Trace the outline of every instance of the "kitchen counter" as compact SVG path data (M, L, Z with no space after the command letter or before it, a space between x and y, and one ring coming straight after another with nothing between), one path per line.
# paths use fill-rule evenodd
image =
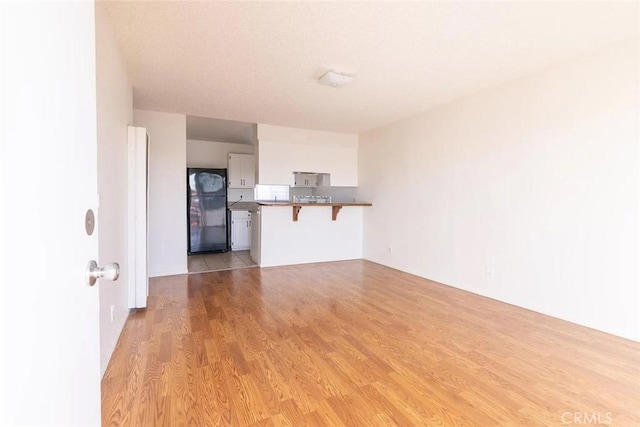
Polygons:
M292 202L288 201L281 201L283 202L275 201L257 201L259 202L255 202L260 206L288 206L292 205Z
M292 206L292 220L297 223L300 211L304 207L331 207L331 215L332 221L336 221L339 212L342 208L347 206L358 207L365 207L372 206L372 203L360 202L351 202L319 203L305 203L283 202L258 202L258 206L278 206L276 207L288 206Z
M228 209L232 211L247 211L256 212L258 209L258 203L253 201L240 201L236 202L228 203Z
M321 203L304 203L282 202L257 202L258 205L263 206L299 206L303 207L312 206L372 206L372 203L360 202L343 202Z
M252 227L258 225L260 232L252 242L255 252L259 249L260 257L259 266L264 267L356 259L362 258L363 211L373 204L360 202L328 203L296 203L288 202L259 202L259 212L252 221Z

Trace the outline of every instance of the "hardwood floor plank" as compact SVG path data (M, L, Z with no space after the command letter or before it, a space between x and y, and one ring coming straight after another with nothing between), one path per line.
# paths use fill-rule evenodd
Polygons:
M220 361L214 361L209 367L202 368L209 370L208 376L213 384L214 397L214 401L221 415L221 425L235 425L233 423L238 421L237 416L231 405L230 394L224 375Z
M326 400L321 401L317 402L315 411L327 426L334 427L339 427L346 426L336 412L332 408Z
M333 396L327 399L326 400L330 406L340 419L342 424L349 426L367 426L371 425L369 418L374 416L377 412L373 411L369 406L365 407L354 406L352 399L349 398L349 394L344 396Z
M263 396L253 378L255 378L250 374L240 376L240 384L243 392L246 396L246 401L247 410L251 415L253 422L269 418L272 414L270 407L263 399Z
M374 387L371 385L367 385L360 388L359 390L363 396L369 402L372 407L376 408L380 411L377 415L385 415L382 419L392 423L390 425L408 426L423 422L423 420L419 420L415 415L409 411L402 411L393 404Z
M258 392L260 395L264 403L268 408L268 413L273 414L277 414L281 413L280 403L282 400L282 393L276 385L275 391L269 378L269 375L265 373L263 367L258 360L255 360L250 363L251 376Z
M401 383L397 381L389 375L381 378L373 385L382 395L386 396L399 408L404 409L405 413L415 412L427 425L440 425L445 426L463 424L458 420L455 412L439 406L437 403L430 400L423 400L419 392L415 390L410 386Z
M331 424L327 424L325 420L317 411L313 411L313 412L306 414L305 415L305 425L310 426L320 426L318 427L326 426L330 427L333 425Z
M424 425L447 426L532 426L561 425L565 413L609 414L614 425L640 425L640 344L452 288L363 260L269 268L251 268L151 279L148 309L131 312L102 381L102 424L110 426L214 425L227 426L395 426Z

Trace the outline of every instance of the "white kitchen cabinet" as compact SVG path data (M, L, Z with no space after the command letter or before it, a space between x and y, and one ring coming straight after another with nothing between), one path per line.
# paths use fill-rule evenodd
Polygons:
M231 211L231 247L232 251L241 250L248 250L251 246L251 223L250 216L248 211Z
M303 173L297 172L299 173L294 173L294 186L299 187L317 187L318 181L318 175L310 173Z
M261 216L260 212L250 212L251 235L250 252L250 256L254 261L258 265L260 265L261 255Z
M230 153L228 156L228 188L253 188L255 185L255 157L251 154L244 154Z

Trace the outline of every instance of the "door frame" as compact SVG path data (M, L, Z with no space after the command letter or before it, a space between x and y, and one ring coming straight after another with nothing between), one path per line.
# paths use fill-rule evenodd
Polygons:
M149 234L148 230L149 204L149 157L150 150L149 137L145 128L129 126L128 131L128 239L129 274L128 301L129 308L146 308L149 289L149 253Z

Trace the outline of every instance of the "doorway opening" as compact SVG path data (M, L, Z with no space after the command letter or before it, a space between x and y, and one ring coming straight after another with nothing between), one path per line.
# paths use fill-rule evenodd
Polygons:
M219 253L190 255L188 257L188 273L197 273L235 269L253 267L258 266L250 256L250 250L243 250L241 251L231 251Z

